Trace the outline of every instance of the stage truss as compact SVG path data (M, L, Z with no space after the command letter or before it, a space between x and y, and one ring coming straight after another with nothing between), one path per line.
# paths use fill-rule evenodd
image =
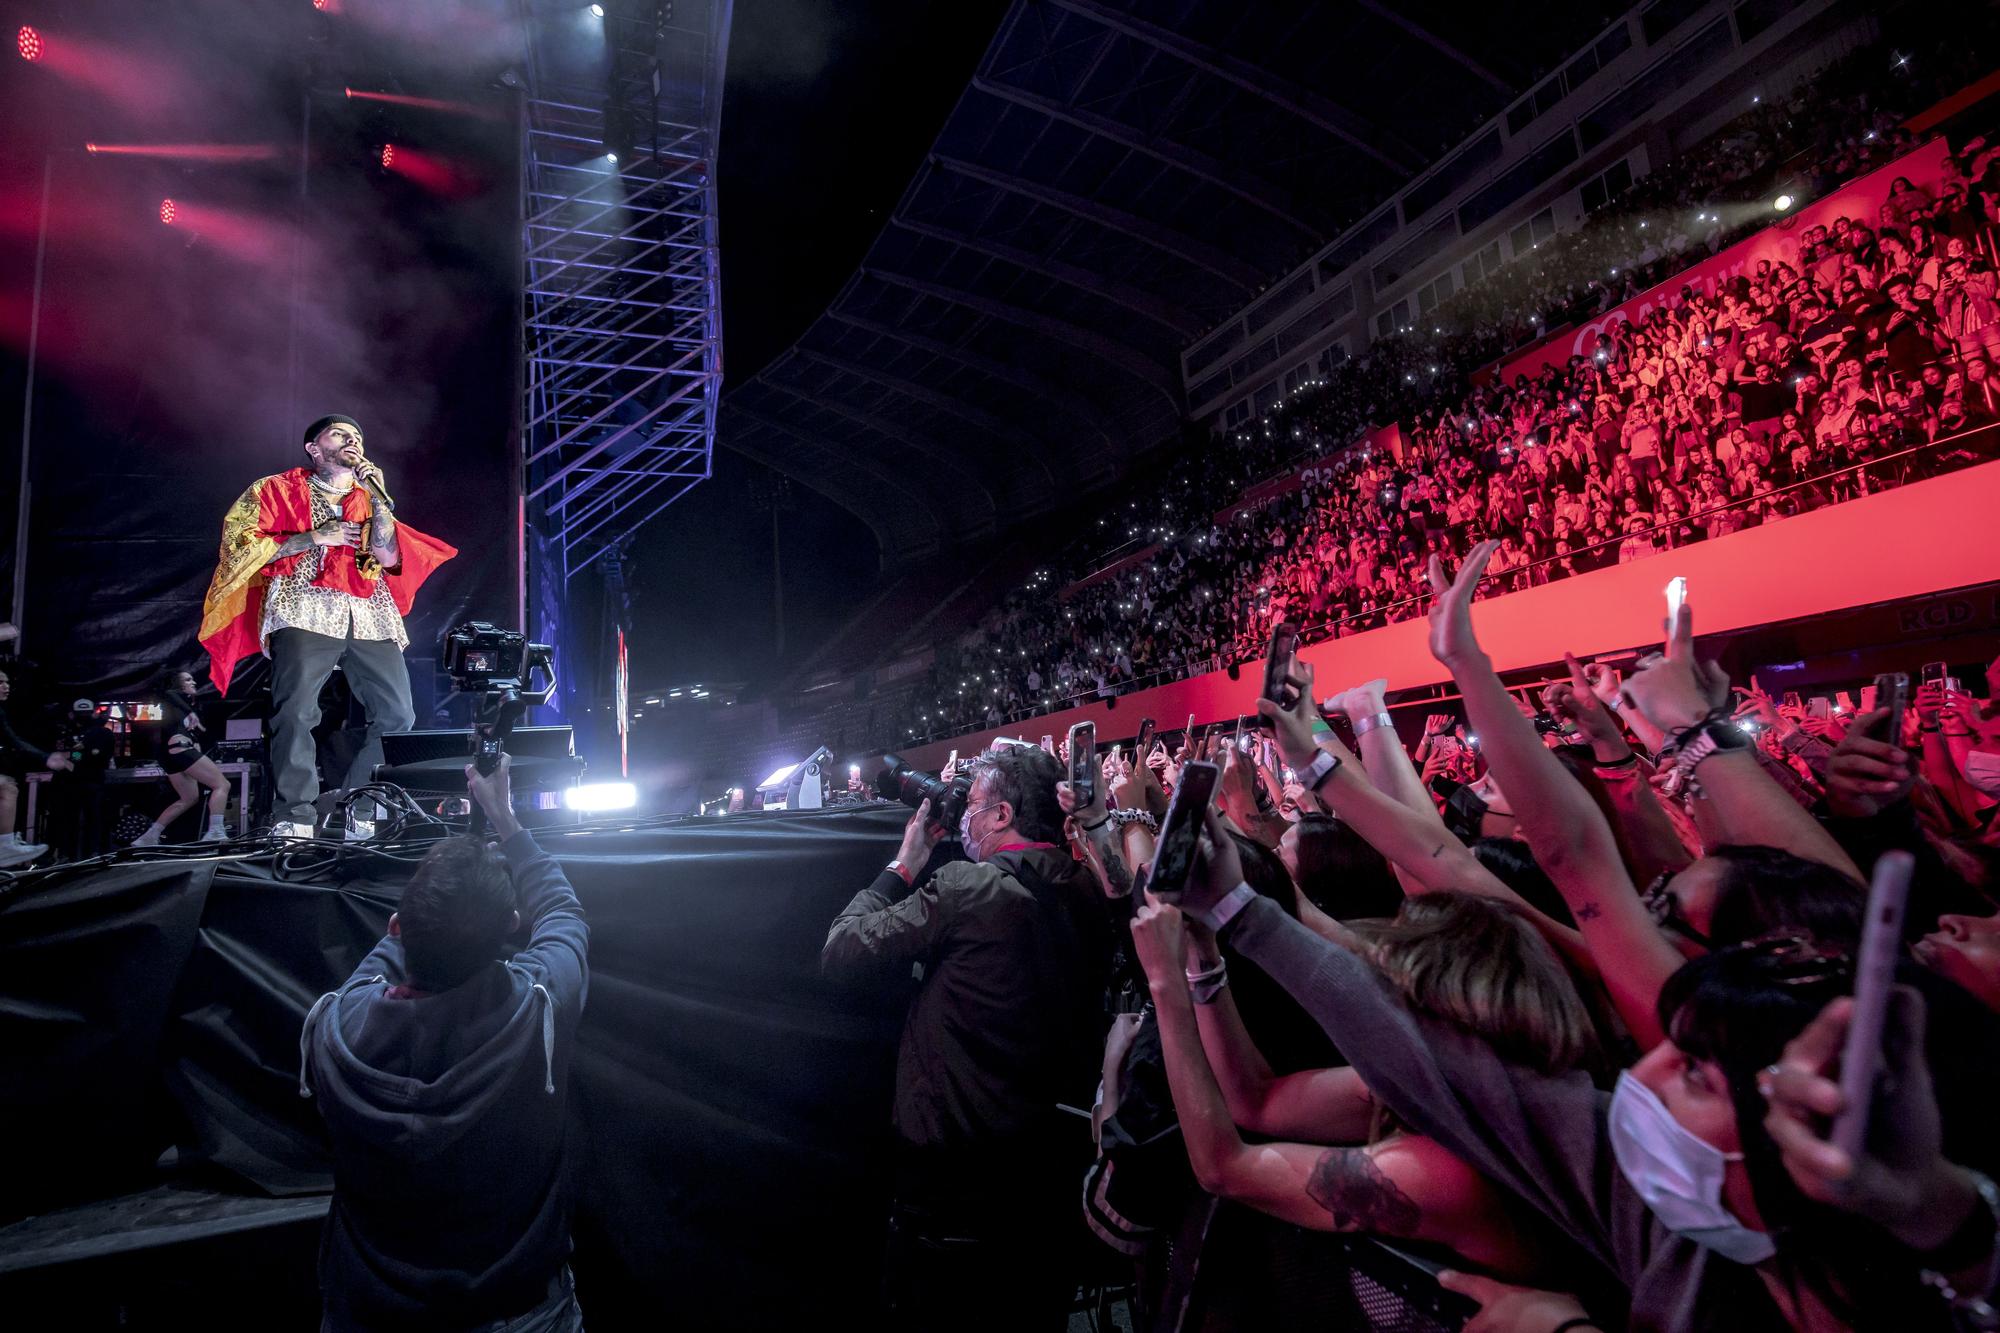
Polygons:
M731 0L630 0L606 5L601 49L577 47L577 9L542 18L531 42L523 121L522 192L524 292L523 514L542 600L558 600L571 577L629 541L634 532L710 475L722 366L718 241L714 167Z

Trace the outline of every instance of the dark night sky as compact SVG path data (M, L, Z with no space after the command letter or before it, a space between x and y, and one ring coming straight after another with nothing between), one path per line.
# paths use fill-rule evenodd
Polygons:
M1005 0L871 0L857 5L815 0L746 0L735 7L719 156L725 350L728 384L740 383L785 349L822 310L855 268L963 90L1007 7ZM634 545L634 684L648 688L681 680L759 680L773 665L771 520L755 496L773 474L719 447L713 477L643 530ZM876 570L875 540L858 519L794 484L782 525L788 655L839 626L872 585Z

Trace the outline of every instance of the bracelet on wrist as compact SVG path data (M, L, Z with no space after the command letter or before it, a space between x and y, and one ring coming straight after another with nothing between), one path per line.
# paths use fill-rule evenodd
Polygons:
M1109 812L1107 819L1121 836L1136 824L1158 834L1158 823L1149 811L1133 808L1122 808Z
M1108 811L1105 816L1093 823L1086 824L1079 822L1078 827L1079 831L1086 833L1093 832L1104 827L1111 822L1111 816Z
M1357 740L1371 731L1385 727L1393 729L1393 716L1385 710L1370 716L1355 719L1352 724L1352 729Z
M1192 1000L1197 1005L1213 1004L1228 983L1226 963L1219 957L1211 967L1186 974Z

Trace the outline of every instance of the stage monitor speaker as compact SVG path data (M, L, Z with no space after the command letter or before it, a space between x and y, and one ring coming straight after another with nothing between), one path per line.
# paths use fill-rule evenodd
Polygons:
M373 780L394 783L414 793L462 795L465 789L464 767L470 761L472 738L467 729L414 731L386 735L382 737L385 762L374 770ZM576 784L586 766L575 754L571 726L519 726L510 733L505 747L510 759L511 784L515 792L562 790Z

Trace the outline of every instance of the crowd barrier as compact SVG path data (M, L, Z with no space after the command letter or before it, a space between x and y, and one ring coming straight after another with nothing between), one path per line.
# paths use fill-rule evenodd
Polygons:
M830 1310L865 1314L875 1297L890 1183L889 1101L905 995L823 982L817 960L830 920L894 850L907 810L874 804L808 813L757 814L538 831L573 881L591 924L591 982L570 1084L579 1291L592 1329L750 1329L820 1326ZM247 1194L305 1199L330 1188L330 1168L316 1107L298 1095L298 1032L310 1003L343 980L382 933L408 869L382 863L337 882L313 882L251 860L167 859L27 878L0 899L0 1137L23 1146L0 1179L0 1222L82 1201L137 1193L159 1183L155 1162L171 1150L184 1180L228 1181ZM1298 1280L1413 1333L1457 1326L1430 1313L1446 1298L1417 1266L1342 1241ZM293 1227L292 1244L313 1245L307 1229Z

